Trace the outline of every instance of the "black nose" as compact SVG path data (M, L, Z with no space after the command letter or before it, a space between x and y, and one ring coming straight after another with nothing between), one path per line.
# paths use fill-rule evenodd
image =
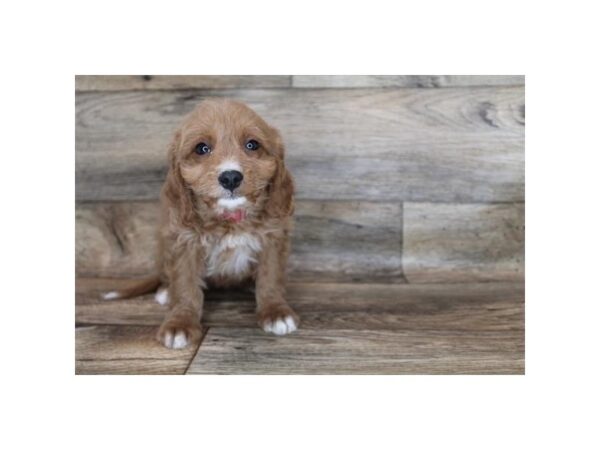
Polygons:
M243 176L241 172L234 170L228 170L230 171L225 171L220 174L218 178L219 183L226 189L232 191L240 185L243 179Z

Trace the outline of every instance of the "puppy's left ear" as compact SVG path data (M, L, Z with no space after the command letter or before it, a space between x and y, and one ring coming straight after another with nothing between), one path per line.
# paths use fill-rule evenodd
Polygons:
M292 215L294 211L294 194L295 190L293 178L284 163L285 155L285 148L280 134L276 129L272 128L274 138L275 150L277 161L277 165L275 173L269 185L269 198L267 202L266 209L269 215L273 217L282 218Z
M195 216L195 210L192 192L186 185L180 171L180 163L177 152L181 142L181 132L177 130L169 146L168 154L169 160L169 167L166 179L161 194L175 212L175 216L180 225L187 227L193 227Z

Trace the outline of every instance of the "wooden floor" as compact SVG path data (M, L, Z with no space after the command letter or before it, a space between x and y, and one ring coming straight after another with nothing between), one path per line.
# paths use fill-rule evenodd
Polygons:
M99 291L126 285L131 280L78 278L77 283L76 322L76 373L81 374L524 374L524 289L522 283L506 282L425 284L291 283L287 299L302 317L301 330L289 336L277 337L265 334L255 325L253 296L250 292L232 291L208 292L205 309L203 339L199 346L182 350L166 350L153 338L167 308L155 303L150 295L133 300L107 301L98 298Z

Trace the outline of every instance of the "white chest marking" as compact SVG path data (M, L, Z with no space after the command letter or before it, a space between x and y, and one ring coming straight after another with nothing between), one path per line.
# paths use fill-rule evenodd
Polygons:
M260 251L262 247L260 240L255 235L248 233L239 233L235 234L228 234L215 241L209 241L205 246L207 253L206 259L207 273L207 277L218 276L239 278L246 274L252 264L257 262L257 255Z

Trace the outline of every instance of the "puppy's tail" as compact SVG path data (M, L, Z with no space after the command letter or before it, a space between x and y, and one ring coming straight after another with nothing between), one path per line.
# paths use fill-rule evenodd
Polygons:
M158 289L161 284L160 276L153 276L141 280L137 283L129 287L119 290L107 292L102 294L102 299L107 300L126 299L154 292Z

